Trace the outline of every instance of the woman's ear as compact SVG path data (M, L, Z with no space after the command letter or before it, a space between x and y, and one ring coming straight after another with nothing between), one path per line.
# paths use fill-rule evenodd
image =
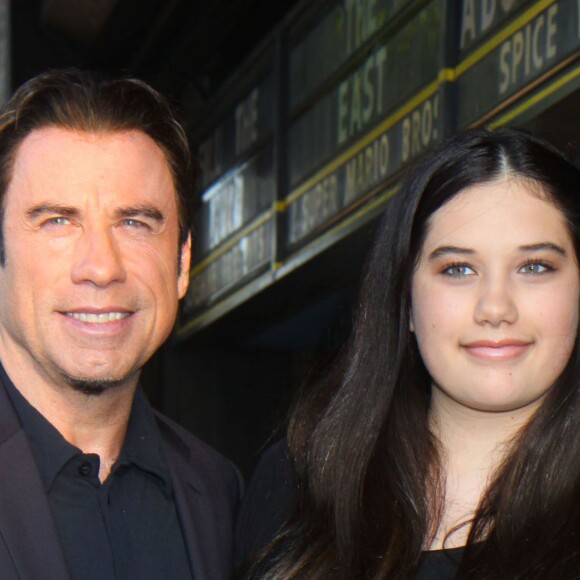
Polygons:
M413 319L413 314L412 307L409 311L409 328L412 333L416 332L415 331L415 327Z

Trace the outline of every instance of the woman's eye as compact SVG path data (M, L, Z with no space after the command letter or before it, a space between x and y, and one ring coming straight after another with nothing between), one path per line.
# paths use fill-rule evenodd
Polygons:
M476 274L473 268L465 264L455 264L447 267L443 270L443 274L450 277L455 278L462 278Z
M525 264L520 268L519 272L526 274L530 274L535 275L542 274L546 272L552 271L555 269L549 265L544 263L534 262L530 262Z

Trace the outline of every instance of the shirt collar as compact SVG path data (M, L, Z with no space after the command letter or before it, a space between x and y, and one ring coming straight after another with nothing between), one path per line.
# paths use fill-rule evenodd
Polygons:
M79 449L67 442L53 425L27 401L10 380L3 367L0 365L0 372L2 379L19 419L31 445L33 454L45 488L48 492L57 475L68 461L82 452Z
M162 484L165 494L169 497L172 493L171 477L167 460L163 447L161 436L151 407L146 397L139 387L135 395L124 444L118 462L119 466L123 465L132 464L149 473L157 476Z
M32 406L14 385L0 363L0 375L17 414L29 439L38 468L46 490L49 491L55 478L67 462L77 455L83 454L80 449L66 441L57 429L36 409ZM151 408L143 392L138 388L135 394L124 443L117 463L113 471L124 465L134 465L140 469L156 476L166 496L170 497L172 493L171 479L166 457L162 445L162 440Z

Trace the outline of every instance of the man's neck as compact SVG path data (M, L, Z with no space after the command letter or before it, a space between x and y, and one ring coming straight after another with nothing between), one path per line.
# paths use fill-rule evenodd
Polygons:
M37 409L46 417L68 442L80 449L85 453L93 453L99 455L100 459L99 477L102 482L107 478L113 465L119 456L126 434L135 388L121 387L115 387L115 392L106 392L99 395L86 395L81 393L73 392L57 401Z
M106 479L121 450L124 440L137 384L138 376L133 377L98 394L87 394L75 389L64 381L57 382L37 373L28 365L16 365L8 358L2 361L4 368L14 385L27 401L49 421L69 443L79 448L85 453L93 453L99 455L101 464L99 475L101 482Z

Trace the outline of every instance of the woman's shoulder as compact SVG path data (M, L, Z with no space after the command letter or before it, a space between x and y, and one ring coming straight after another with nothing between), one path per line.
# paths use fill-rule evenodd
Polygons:
M286 439L282 439L266 450L260 459L253 473L245 495L237 522L236 539L236 561L242 562L263 549L272 540L291 514L297 499L297 486L292 464L288 455Z

